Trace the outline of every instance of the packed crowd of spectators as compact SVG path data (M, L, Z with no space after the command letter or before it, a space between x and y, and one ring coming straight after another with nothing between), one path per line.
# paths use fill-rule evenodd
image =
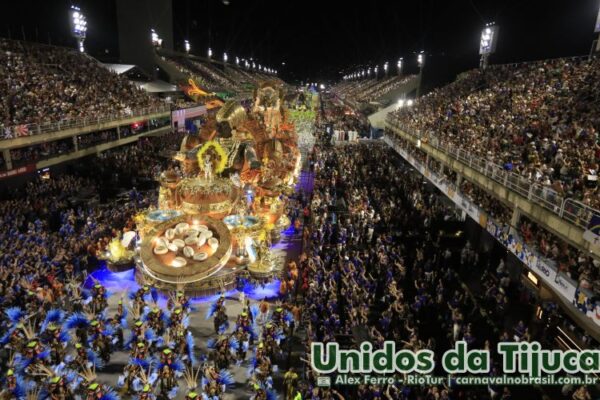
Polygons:
M344 98L352 101L356 104L361 103L367 103L381 98L392 91L400 87L416 77L415 75L398 76L385 77L380 80L375 79L366 81L368 82L363 84L363 81L351 81L345 82L333 88L333 91Z
M91 119L116 114L128 115L137 109L160 106L160 100L149 95L124 78L108 70L95 60L72 49L4 39L0 39L0 89L2 95L0 99L0 126L5 137L30 134L22 125L35 123L39 124L83 118Z
M21 148L11 149L10 152L12 163L14 168L28 164L32 164L42 160L66 154L74 150L73 138L67 138L59 140Z
M115 129L106 130L83 135L77 137L78 145L78 149L83 149L94 146L98 144L113 141L118 139L117 133Z
M512 210L501 202L488 194L477 186L466 180L461 180L459 191L465 195L482 210L483 210L498 223L503 224L510 224L512 215Z
M70 153L76 150L73 137L67 138L19 148L11 149L10 152L12 163L12 168L16 168L23 165L34 164L42 160L48 159ZM81 150L95 146L104 143L115 141L119 138L123 138L133 136L147 131L150 129L156 129L170 124L170 119L156 119L119 127L119 135L115 129L109 129L80 135L76 137L77 145L77 149ZM0 171L9 168L2 158L0 165Z
M163 61L169 64L174 67L180 72L188 76L193 78L200 87L205 90L214 91L219 89L218 83L200 71L198 71L188 58L180 56L174 56L170 57L162 56Z
M200 62L184 56L168 56L162 55L163 61L171 65L184 74L193 78L200 87L202 89L215 92L226 90L236 93L248 92L249 87L255 87L264 80L276 80L282 83L277 77L261 73L257 71L248 71L241 68L231 66L226 68L221 68L209 62Z
M574 247L562 240L557 236L537 224L525 216L521 216L518 227L519 233L527 245L534 247L543 256L556 262L560 271L564 272L573 279L578 281L580 286L592 290L597 293L600 292L600 262L595 260L584 252Z
M367 119L362 114L357 112L339 101L332 99L324 104L321 119L326 128L335 141L355 140L361 137L365 137L369 135L369 124Z
M455 145L471 153L551 188L561 195L577 199L594 208L600 208L597 184L598 162L600 158L600 143L598 133L600 110L599 94L600 59L559 59L515 65L500 65L467 72L453 83L419 98L413 107L400 109L393 114L390 121L409 131L419 132L428 140L436 140L440 143Z
M456 188L457 177L454 171L444 168L443 175L447 183L451 184L497 223L507 227L511 226L518 235L523 239L524 243L550 262L555 262L558 269L587 289L592 289L596 292L600 292L600 287L598 271L600 266L600 262L595 260L584 252L574 247L546 229L522 215L516 226L512 226L512 209L495 198L476 185L465 179L460 180L460 186ZM425 165L427 159L426 153L411 145L401 138L396 138L397 143L403 143L408 153ZM429 157L429 168L439 175L442 170L438 162Z
M466 340L470 348L493 349L498 341L543 340L543 331L530 331L528 322L511 316L511 307L524 299L516 282L512 281L503 261L472 248L468 242L461 248L444 239L442 228L453 220L455 213L453 207L425 187L422 176L404 164L392 150L381 144L367 143L330 147L324 133L312 156L315 175L315 183L305 235L305 252L300 261L301 291L305 306L303 313L307 340L307 355L310 342L341 342L345 348L356 348L362 339L371 341L375 348L380 348L385 340L393 340L402 348L411 350L430 349L439 355L459 340ZM327 389L318 387L314 373L308 368L305 376L304 399L455 399L515 399L514 388L495 386L476 388L442 385L436 386L372 385ZM474 294L463 279L464 275L478 282L479 290ZM490 375L501 375L500 360L495 359Z
M171 134L161 138L145 138L135 144L108 151L90 159L85 170L77 174L63 174L48 179L40 178L27 184L22 188L5 193L0 204L1 213L0 236L6 245L2 250L2 267L8 271L25 265L36 270L41 274L66 268L72 271L74 266L79 267L87 256L95 257L114 233L113 229L119 229L125 226L136 209L153 202L152 196L133 203L122 204L117 207L95 201L81 203L79 198L86 193L100 194L106 188L105 173L121 175L131 177L125 184L131 184L131 178L152 177L168 165L168 161L158 157L158 152L166 148L176 149L182 138L182 134ZM21 275L15 271L17 281Z

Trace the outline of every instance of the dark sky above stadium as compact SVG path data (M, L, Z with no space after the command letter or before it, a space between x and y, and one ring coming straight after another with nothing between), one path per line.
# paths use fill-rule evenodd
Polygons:
M501 27L497 51L490 62L510 62L587 54L594 38L593 30L600 0L527 1L523 0L469 0L441 1L437 0L340 2L323 0L292 1L288 0L273 1L229 0L227 5L221 0L173 0L173 22L175 46L182 48L184 38L189 38L194 52L204 56L209 43L219 58L225 50L231 57L256 57L263 63L279 70L284 78L291 80L335 80L340 78L342 70L350 72L366 65L382 64L388 60L393 70L398 57L404 57L408 71L416 71L416 52L424 49L427 54L426 77L435 82L451 79L456 73L478 65L478 49L480 32L485 23L493 21ZM67 10L73 2L66 0L32 1L33 0L3 2L0 18L0 35L41 41L74 46L74 40L69 36ZM86 46L91 54L115 62L118 50L115 0L82 0L77 2L88 16L89 31ZM144 8L144 1L140 0L140 13Z

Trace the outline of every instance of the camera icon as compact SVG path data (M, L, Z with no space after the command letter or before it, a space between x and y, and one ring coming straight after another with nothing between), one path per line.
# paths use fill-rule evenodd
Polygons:
M331 378L327 376L317 377L317 386L322 387L330 387L331 385Z

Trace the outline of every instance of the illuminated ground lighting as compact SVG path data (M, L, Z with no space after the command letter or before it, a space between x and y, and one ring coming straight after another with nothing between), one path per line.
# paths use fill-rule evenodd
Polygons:
M89 275L85 283L85 288L91 288L97 280L106 288L110 295L118 295L122 292L135 292L141 287L136 281L134 275L135 271L133 269L128 271L115 273L109 270L103 261L101 267ZM253 300L262 300L263 298L274 299L279 297L280 279L275 279L264 285L254 285L248 284L242 289L247 297ZM193 304L199 304L207 302L214 302L220 295L216 294L214 295L190 298ZM225 296L231 298L238 298L240 291L236 289L226 291ZM168 298L159 292L159 306L165 305Z

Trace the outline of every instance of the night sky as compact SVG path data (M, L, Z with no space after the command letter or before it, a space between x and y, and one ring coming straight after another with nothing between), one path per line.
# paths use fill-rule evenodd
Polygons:
M511 62L588 54L594 37L593 28L600 2L596 0L530 1L520 0L394 1L336 2L323 0L319 1L268 1L230 0L227 6L221 0L173 0L173 23L175 47L181 49L184 37L189 39L194 53L204 56L210 43L216 58L222 58L223 51L227 51L231 61L236 56L257 58L260 63L278 69L282 77L290 81L338 81L343 74L367 66L389 61L393 71L398 57L404 57L407 72L416 72L416 51L425 50L427 57L425 78L429 86L448 81L458 73L478 66L479 35L484 23L494 21L501 27L497 51L491 58L492 63ZM76 42L69 36L67 11L72 2L63 0L36 1L22 0L3 4L4 9L0 16L0 35L20 39L24 36L29 40L74 46ZM89 28L86 46L90 54L107 61L118 61L118 47L115 0L82 0L77 3L87 15ZM144 12L145 3L140 0L140 12Z

